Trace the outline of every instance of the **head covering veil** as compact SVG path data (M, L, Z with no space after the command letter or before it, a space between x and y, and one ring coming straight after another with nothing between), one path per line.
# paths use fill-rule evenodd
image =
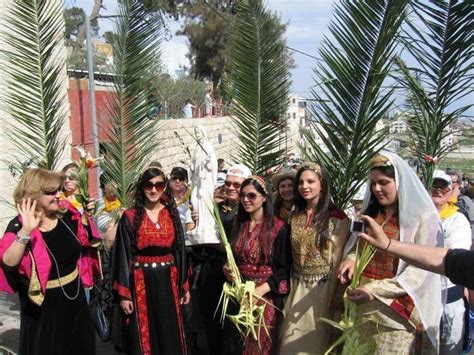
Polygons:
M400 233L400 241L430 246L443 246L439 215L429 195L411 167L396 154L382 150L380 154L386 157L395 170L395 179L398 195L398 210ZM437 348L437 337L442 309L441 279L439 275L414 267L400 259L395 278L413 300L425 329L433 345ZM372 194L370 180L367 187L362 210L366 210ZM356 238L354 234L346 247L346 252L355 242Z

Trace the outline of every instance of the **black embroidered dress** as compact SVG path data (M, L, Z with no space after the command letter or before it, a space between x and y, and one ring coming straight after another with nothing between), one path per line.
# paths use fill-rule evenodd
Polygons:
M176 210L174 215L165 207L159 214L157 226L153 223L145 213L136 237L133 234L132 229L135 213L133 209L125 212L120 222L118 229L114 254L113 271L113 287L121 299L129 299L133 301L134 309L132 315L123 317L123 322L126 345L129 354L186 354L186 346L184 329L180 299L187 287L184 283L186 277L183 233Z

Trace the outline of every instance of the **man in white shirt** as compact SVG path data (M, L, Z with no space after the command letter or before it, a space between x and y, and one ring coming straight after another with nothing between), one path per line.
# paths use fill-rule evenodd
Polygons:
M450 176L440 170L435 170L431 192L432 200L440 215L444 239L444 247L452 249L470 249L471 245L471 236L470 225L466 217L458 211L458 207L452 202L452 184ZM462 350L462 344L464 329L464 319L465 307L463 298L464 292L464 287L455 285L446 278L447 286L447 301L443 312L441 325L440 354L460 354Z

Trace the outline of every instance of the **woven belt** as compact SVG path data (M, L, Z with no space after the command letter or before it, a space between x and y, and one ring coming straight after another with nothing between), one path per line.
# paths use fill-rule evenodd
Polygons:
M47 281L47 285L46 288L49 289L57 288L68 284L75 280L78 276L79 275L77 267L69 274L64 276L57 279Z

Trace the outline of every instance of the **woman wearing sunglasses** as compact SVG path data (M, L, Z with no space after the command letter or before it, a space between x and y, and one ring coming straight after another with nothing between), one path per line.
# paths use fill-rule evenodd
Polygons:
M84 210L80 202L76 199L75 194L77 190L77 183L75 174L77 167L76 163L69 163L64 166L62 170L65 177L64 182L60 196L61 206L71 206L78 210L82 214Z
M100 238L88 217L88 226L83 225L79 212L73 208L65 210L60 209L59 200L60 190L64 181L64 175L41 169L31 169L24 174L13 194L19 214L9 224L0 244L0 291L9 293L18 292L21 306L21 317L19 354L95 354L95 336L93 326L85 296L84 287L92 287L93 276L100 276L96 248L100 242Z
M230 324L224 329L229 338L224 341L224 354L275 354L281 320L281 312L277 309L282 309L284 296L288 293L288 286L291 261L291 250L287 225L280 219L274 216L270 192L263 178L254 175L244 181L239 194L240 200L237 216L234 226L232 241L233 250L240 273L245 280L253 280L256 285L256 293L274 307L267 305L264 312L264 318L269 334L262 328L259 335L259 343L250 336L242 342L236 328ZM226 278L230 281L234 280L229 268L225 265L224 271ZM261 300L257 304L265 303Z
M330 194L327 169L319 163L309 163L298 170L295 179L294 196L295 210L290 219L292 256L293 260L292 266L291 291L285 303L284 318L282 329L281 354L292 354L303 353L322 354L327 350L330 344L332 330L330 326L317 320L321 317L333 319L333 312L329 306L333 298L336 284L335 270L340 262L342 251L348 235L348 220L345 214L333 205Z
M141 176L137 184L134 207L124 212L118 227L112 270L113 286L120 300L120 307L125 318L124 323L125 346L128 354L186 354L186 350L181 305L189 302L183 231L173 196L165 192L166 180L164 173L158 167L148 167Z
M191 216L191 204L190 200L191 194L191 190L188 185L188 174L187 170L181 167L173 167L170 174L170 179L168 183L169 188L175 200L177 209L178 211L183 229L185 232L194 229L195 224Z

